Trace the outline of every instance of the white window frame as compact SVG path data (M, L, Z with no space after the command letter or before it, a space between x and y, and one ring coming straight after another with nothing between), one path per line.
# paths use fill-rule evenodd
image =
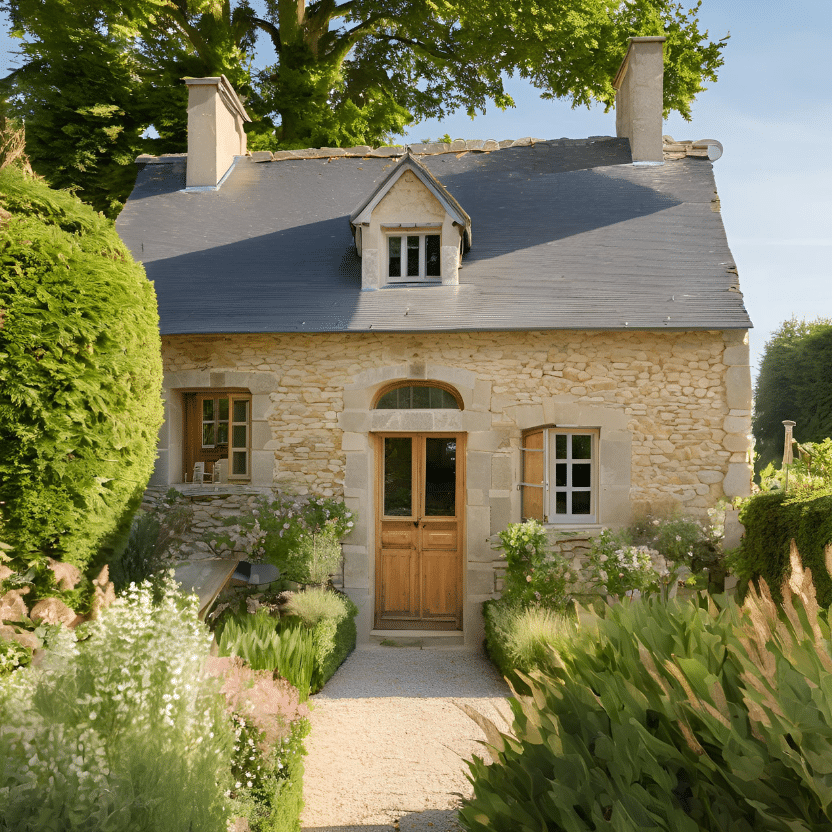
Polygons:
M563 525L597 525L599 513L599 430L592 428L570 428L558 427L546 427L525 431L525 437L542 431L543 437L541 449L521 447L524 472L528 467L524 458L526 454L543 454L543 483L520 482L519 488L543 488L543 520L544 524ZM590 436L591 440L590 476L590 487L572 485L572 443L570 437L576 435ZM590 514L556 513L557 494L562 493L567 495L566 500L568 510L572 507L571 494L585 492L590 494ZM567 436L568 456L563 460L556 460L556 436ZM566 463L566 486L556 486L556 463ZM584 459L576 462L580 464L586 463Z
M434 236L438 237L438 247L441 253L441 260L438 270L442 272L442 236L439 229L427 231L418 231L414 229L402 229L394 233L390 232L386 233L386 248L385 271L387 283L403 283L424 281L429 282L441 281L441 274L435 275L426 275L426 269L425 242L427 237ZM407 244L407 238L415 236L419 238L419 275L408 275ZM390 276L390 241L395 238L400 238L400 276Z

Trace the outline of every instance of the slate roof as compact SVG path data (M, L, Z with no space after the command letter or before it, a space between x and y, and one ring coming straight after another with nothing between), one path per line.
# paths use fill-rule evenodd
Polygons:
M472 218L473 245L462 261L459 286L401 285L361 292L361 262L355 251L348 217L389 173L398 158L347 156L261 162L240 158L219 190L185 193L185 156L162 157L142 166L133 192L118 220L116 228L156 285L162 334L375 331L670 328L679 329L726 329L750 327L718 207L711 162L687 157L658 166L633 166L627 140L599 138L591 140L555 140L485 152L449 152L418 157Z

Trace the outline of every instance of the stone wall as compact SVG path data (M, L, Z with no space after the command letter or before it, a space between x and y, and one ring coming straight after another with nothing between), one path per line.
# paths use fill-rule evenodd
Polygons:
M343 494L345 459L339 415L345 409L344 390L366 369L398 367L402 378L412 377L414 363L426 362L467 369L488 387L488 409L497 430L516 421L507 411L522 405L541 405L543 422L561 423L557 413L568 405L592 405L622 414L632 438L631 500L653 505L674 502L700 513L723 496L743 494L749 482L750 389L748 355L743 332L634 332L435 333L428 335L372 335L170 336L163 339L167 387L205 375L204 386L216 386L226 371L252 378L268 375L274 382L253 406L254 422L260 409L263 425L253 425L253 448L272 452L274 481L280 485L331 496Z
M617 331L394 334L376 333L213 336L169 336L163 338L167 419L161 434L160 463L153 484L163 486L182 481L182 391L230 387L252 391L252 486L277 488L286 493L342 497L359 518L345 545L345 589L360 607L359 634L371 631L375 561L375 432L453 432L465 437L466 490L465 501L464 627L468 643L479 642L480 604L500 587L501 567L489 537L520 518L521 431L543 425L592 428L599 438L597 523L580 529L574 545L581 549L604 526L627 526L634 514L678 509L705 520L707 509L722 499L749 493L751 392L746 332ZM397 411L373 409L376 395L386 384L408 379L440 381L457 389L464 410Z

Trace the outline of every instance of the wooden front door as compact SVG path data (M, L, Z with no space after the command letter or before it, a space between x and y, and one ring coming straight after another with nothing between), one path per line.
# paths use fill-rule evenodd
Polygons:
M461 434L385 434L377 436L377 526L375 627L379 629L429 629L460 630L462 626L463 498L465 485L463 465L465 436Z

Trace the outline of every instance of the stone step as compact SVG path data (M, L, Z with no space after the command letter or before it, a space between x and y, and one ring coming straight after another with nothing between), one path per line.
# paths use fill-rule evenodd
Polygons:
M435 649L449 647L459 647L464 645L464 637L461 631L413 630L375 630L370 632L370 643L395 648Z

